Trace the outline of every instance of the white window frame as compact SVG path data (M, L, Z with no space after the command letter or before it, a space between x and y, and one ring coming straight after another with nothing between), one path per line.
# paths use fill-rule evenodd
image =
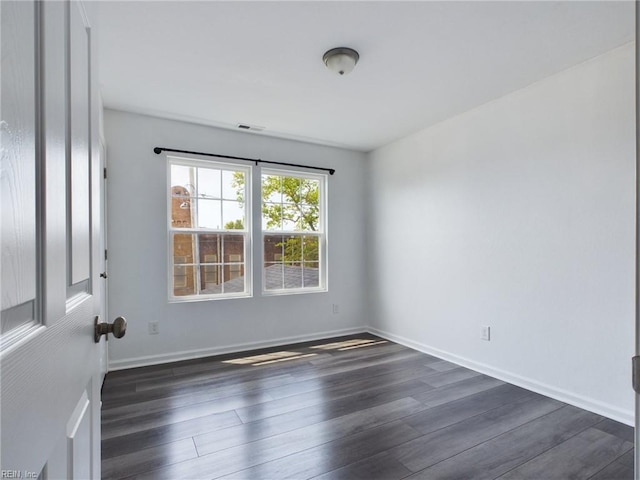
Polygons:
M265 230L262 226L262 214L260 218L261 244L260 249L262 253L260 267L262 274L262 296L271 296L328 292L328 265L327 256L328 234L327 228L328 222L328 174L309 173L304 171L297 171L269 168L262 168L259 177L255 181L260 181L260 191L262 195L262 177L268 175L284 177L294 177L319 181L319 229L315 231L275 230ZM319 240L319 283L317 287L311 287L272 289L266 290L266 277L264 253L264 247L265 237L272 236L317 236ZM261 213L263 201L261 194L260 198L256 200L256 207Z
M250 166L243 165L232 162L221 162L173 156L167 156L167 232L168 298L170 303L177 303L253 297L253 289L252 228L253 224L251 187L252 183L252 170ZM245 214L244 229L240 230L204 228L195 227L187 228L172 227L171 165L176 165L200 168L211 168L229 171L242 171L245 175L245 190L244 194ZM204 234L235 235L244 237L244 267L245 291L239 292L204 294L197 293L193 295L178 296L174 295L173 276L174 278L173 237L177 234ZM197 270L196 292L200 289L199 283L201 263L197 250L193 254L194 259L193 268ZM221 261L219 268L224 268L224 262Z

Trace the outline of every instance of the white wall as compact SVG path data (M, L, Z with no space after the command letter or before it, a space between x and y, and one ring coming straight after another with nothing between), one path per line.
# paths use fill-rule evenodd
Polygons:
M418 348L632 424L633 401L630 372L634 333L634 56L633 45L627 45L373 152L368 189L371 203L369 231L370 316L374 330ZM480 325L491 325L492 341L480 341Z
M365 325L364 230L364 184L362 180L365 155L344 150L126 113L106 109L105 127L108 155L109 312L111 317L122 315L129 321L125 338L109 342L110 364L111 369L244 349L265 345L363 330ZM336 168L336 175L329 177L329 292L270 297L262 297L256 291L253 298L169 304L167 300L167 239L166 160L152 151L155 146L207 152ZM160 335L148 335L148 321L159 321ZM332 314L332 304L339 304L339 314Z

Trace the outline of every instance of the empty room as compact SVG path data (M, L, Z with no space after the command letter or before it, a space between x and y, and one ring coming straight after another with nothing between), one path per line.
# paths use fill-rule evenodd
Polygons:
M2 145L1 185L0 476L7 478L78 479L532 479L637 480L635 429L640 372L637 277L638 7L635 1L155 1L1 0L0 7L2 68L0 106Z

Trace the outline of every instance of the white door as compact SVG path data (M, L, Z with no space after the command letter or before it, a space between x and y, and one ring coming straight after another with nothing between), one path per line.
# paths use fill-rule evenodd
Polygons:
M91 29L83 5L74 1L1 0L0 4L1 38L1 98L0 102L2 161L0 172L1 204L1 258L0 403L1 439L0 460L3 477L83 479L100 479L100 354L104 346L93 342L94 320L101 304L100 292L103 252L99 252L100 226L100 150L98 140L99 111L95 81Z

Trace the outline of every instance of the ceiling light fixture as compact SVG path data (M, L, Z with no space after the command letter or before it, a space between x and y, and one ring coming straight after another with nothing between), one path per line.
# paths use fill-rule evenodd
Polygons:
M344 75L350 73L358 62L359 58L358 52L350 48L344 47L337 48L334 48L326 52L323 57L323 61L328 69L340 75Z

